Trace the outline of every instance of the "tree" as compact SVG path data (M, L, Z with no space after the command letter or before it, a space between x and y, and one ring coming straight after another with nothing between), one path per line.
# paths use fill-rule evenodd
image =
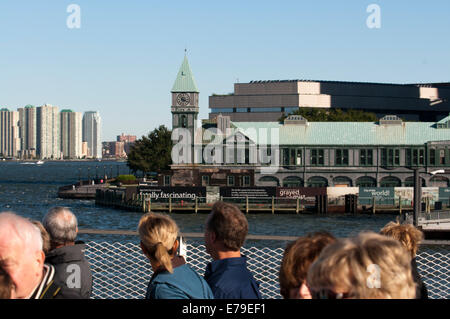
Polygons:
M376 122L378 119L375 113L367 112L360 110L355 110L351 109L344 111L341 109L334 109L312 108L305 108L301 107L288 115L301 115L309 121L314 122ZM288 116L283 116L278 120L283 121Z
M128 155L127 166L135 173L140 170L145 174L151 172L158 172L162 170L169 169L172 162L171 159L171 152L173 144L171 138L171 132L163 125L161 125L146 136L142 136L142 138L137 140L132 146Z

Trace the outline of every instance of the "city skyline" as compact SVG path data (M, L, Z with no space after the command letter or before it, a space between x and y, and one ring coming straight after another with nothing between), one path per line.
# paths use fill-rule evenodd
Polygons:
M76 1L81 9L81 28L69 29L66 24L70 2L65 0L57 4L49 2L18 1L0 4L0 33L1 37L0 66L3 75L0 84L8 94L2 96L0 107L15 109L29 104L42 105L48 103L83 112L95 109L103 115L102 141L112 141L121 131L142 137L161 124L170 127L170 90L186 49L191 66L195 71L199 91L199 119L208 118L208 97L214 93L225 94L233 91L233 83L255 80L302 79L394 83L449 82L450 65L446 53L450 48L448 41L442 41L450 28L450 22L446 17L450 9L449 1L372 1L381 8L381 28L369 29L365 22L371 14L366 10L372 2L352 0L343 5L332 1L309 2L287 1L279 3L259 2L213 3L202 1L191 3L164 3L131 1L126 3L94 2Z

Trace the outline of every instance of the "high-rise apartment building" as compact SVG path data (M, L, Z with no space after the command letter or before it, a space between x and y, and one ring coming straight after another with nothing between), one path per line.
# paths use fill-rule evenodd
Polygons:
M88 157L98 158L102 158L101 128L101 119L99 113L94 111L89 111L84 113L83 120L83 142L87 142L88 152Z
M10 111L3 107L0 111L0 154L4 157L17 157L20 150L19 123L19 113L16 111Z
M37 145L37 110L33 105L28 105L23 108L18 108L19 116L19 134L21 141L21 158L29 158L36 153Z
M40 158L45 159L61 159L60 138L60 120L58 112L58 107L46 104L42 106L37 108L36 116L37 128L37 153Z
M60 114L61 150L64 158L71 158L73 159L82 157L82 117L80 112L75 112L71 110L62 110Z

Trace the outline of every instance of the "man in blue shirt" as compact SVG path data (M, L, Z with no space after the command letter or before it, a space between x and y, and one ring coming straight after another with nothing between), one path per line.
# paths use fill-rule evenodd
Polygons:
M261 299L259 288L259 284L254 280L253 276L247 268L246 262L247 258L239 252L244 242L248 231L248 223L244 214L234 205L222 202L216 202L212 208L211 212L207 219L205 227L205 243L206 249L213 259L207 266L204 277L210 286L215 298L218 299Z

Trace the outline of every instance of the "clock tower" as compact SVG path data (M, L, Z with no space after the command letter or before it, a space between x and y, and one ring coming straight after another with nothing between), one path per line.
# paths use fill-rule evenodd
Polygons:
M179 128L183 128L188 130L190 134L192 147L191 150L191 154L193 154L194 135L197 127L197 120L199 109L199 91L196 84L186 56L186 54L180 68L176 79L171 91L172 97L171 114L172 112L172 130Z

